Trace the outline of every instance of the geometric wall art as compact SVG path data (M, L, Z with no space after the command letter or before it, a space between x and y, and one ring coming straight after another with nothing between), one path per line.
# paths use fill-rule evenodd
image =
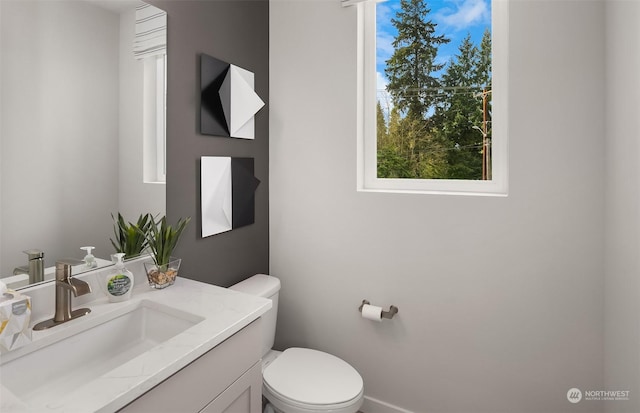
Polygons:
M255 133L254 116L265 104L254 90L254 74L247 70L220 60L205 54L201 54L201 101L200 132L203 134L248 139L254 139Z
M238 158L211 156L202 156L201 161L201 189L202 237L214 235L254 223L255 215L255 192L260 182L254 175L254 158Z

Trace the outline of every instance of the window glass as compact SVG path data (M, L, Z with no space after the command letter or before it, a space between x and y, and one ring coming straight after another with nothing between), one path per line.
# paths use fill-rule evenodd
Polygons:
M365 38L360 44L364 49L364 89L375 85L375 97L364 90L365 126L364 163L365 187L400 189L425 189L480 192L502 192L506 187L506 176L498 176L500 191L493 185L454 183L450 181L493 181L495 173L506 174L506 159L496 168L493 161L496 155L506 158L506 142L504 135L497 143L505 147L495 150L494 127L494 62L495 16L491 0L389 0L384 2L362 4L364 27L360 36L375 37L374 41ZM416 181L404 187L396 181Z

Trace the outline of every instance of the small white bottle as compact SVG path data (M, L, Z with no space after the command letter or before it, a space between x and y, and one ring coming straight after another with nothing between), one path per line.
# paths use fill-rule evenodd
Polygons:
M86 251L86 255L83 259L87 268L96 268L97 266L97 262L95 258L92 254L92 250L96 247L90 246L84 246L86 247L82 247L79 249Z
M117 260L114 270L109 273L106 278L106 292L110 302L119 302L127 300L131 297L132 290L134 285L134 277L132 273L125 268L123 261L124 253L113 254Z

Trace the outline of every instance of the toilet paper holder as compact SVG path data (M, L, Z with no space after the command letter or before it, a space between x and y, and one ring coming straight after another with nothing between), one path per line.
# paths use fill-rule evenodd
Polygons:
M397 307L393 305L391 305L388 311L382 311L381 317L384 318L388 319L392 319L394 315L398 313L398 311L399 311ZM365 304L370 305L369 301L365 299L362 302L358 309L359 312L362 312L363 307Z

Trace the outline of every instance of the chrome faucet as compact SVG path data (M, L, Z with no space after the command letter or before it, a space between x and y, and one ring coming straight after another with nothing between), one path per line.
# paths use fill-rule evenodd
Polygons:
M88 283L72 277L72 266L84 263L78 260L67 259L62 261L57 261L55 267L55 313L53 318L37 324L32 328L35 330L43 330L58 325L87 314L91 311L88 307L74 310L71 309L71 295L78 297L90 293L91 289Z
M44 281L44 252L40 250L34 249L22 251L28 255L28 265L24 266L16 267L13 271L13 275L25 274L29 274L29 284L38 283Z

